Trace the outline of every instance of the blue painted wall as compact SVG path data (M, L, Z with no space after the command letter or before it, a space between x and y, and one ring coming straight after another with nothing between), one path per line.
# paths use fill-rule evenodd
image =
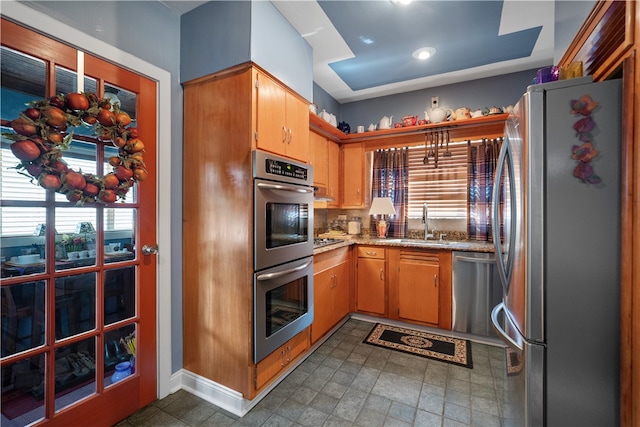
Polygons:
M251 60L251 3L247 1L215 1L206 3L182 15L180 33L181 82L185 82L193 79L211 74Z
M214 73L251 60L272 74L297 93L309 100L313 97L312 48L269 1L250 2L246 1L217 1L207 3L183 15L181 25L181 81L183 82Z
M313 52L311 47L306 41L269 1L252 1L251 53L252 60L264 68L297 93L311 102L313 95Z

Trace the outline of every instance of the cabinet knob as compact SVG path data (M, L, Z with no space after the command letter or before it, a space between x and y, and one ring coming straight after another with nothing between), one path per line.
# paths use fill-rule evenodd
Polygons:
M383 274L383 269L380 269L380 280L383 281L384 281Z

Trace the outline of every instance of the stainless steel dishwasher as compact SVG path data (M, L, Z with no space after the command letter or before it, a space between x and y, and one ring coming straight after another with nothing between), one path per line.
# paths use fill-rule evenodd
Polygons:
M491 311L502 299L502 287L498 275L494 253L489 253L453 251L453 264L452 291L453 295L452 308L452 329L455 331L468 333L486 337L497 337L491 325Z

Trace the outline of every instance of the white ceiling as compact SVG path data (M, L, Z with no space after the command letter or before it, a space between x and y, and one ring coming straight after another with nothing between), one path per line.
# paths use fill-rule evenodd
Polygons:
M549 0L494 0L483 2L476 0L415 0L407 6L395 5L389 0L359 1L272 0L273 4L313 48L313 63L314 81L335 99L342 103L439 86L536 68L553 63L554 19L554 2ZM180 15L206 2L202 1L161 1L165 5ZM411 54L416 48L425 45L437 46L437 53L425 63L416 63Z

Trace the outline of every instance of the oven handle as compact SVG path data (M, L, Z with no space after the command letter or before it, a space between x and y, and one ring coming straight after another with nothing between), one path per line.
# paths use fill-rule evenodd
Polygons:
M304 264L294 268L283 271L276 272L272 273L260 274L255 278L259 281L271 280L277 278L299 271L303 270L312 264L313 259Z
M310 188L309 189L305 188L292 187L284 185L263 183L261 182L256 185L260 188L280 190L293 192L304 193L310 193L314 190Z

